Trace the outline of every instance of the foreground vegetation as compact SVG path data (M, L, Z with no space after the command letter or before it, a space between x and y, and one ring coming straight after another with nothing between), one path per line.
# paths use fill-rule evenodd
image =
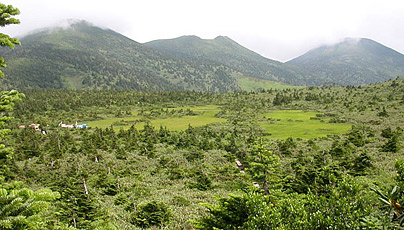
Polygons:
M132 229L153 228L174 229L323 229L397 228L401 217L403 170L401 141L404 118L402 108L404 101L404 80L398 79L384 83L361 87L312 88L221 94L212 94L193 92L74 91L58 90L34 90L25 92L26 98L17 104L13 113L14 119L8 123L11 133L4 142L14 148L1 156L2 195L28 193L32 197L43 195L47 209L38 209L32 221L49 229ZM62 128L58 126L61 121L67 125L86 120L90 127L86 129ZM305 127L311 130L314 125L324 132L319 134L298 130ZM27 126L37 122L46 135ZM336 133L328 133L328 127L335 128ZM273 126L282 125L282 133ZM194 120L203 120L200 127ZM24 124L27 128L17 128Z

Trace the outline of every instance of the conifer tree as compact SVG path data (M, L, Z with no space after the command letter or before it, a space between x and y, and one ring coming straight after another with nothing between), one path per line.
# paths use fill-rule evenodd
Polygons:
M3 27L10 24L19 24L20 22L18 19L11 17L17 15L21 12L17 9L10 5L5 5L1 3L0 4L0 26ZM1 33L0 34L0 46L6 46L12 48L16 47L14 46L16 45L20 45L20 43L17 38L12 38L5 34ZM6 67L6 64L4 58L0 57L0 67ZM0 76L3 77L4 73L0 70Z
M50 202L60 197L59 193L47 189L43 189L35 191L27 188L22 188L22 183L18 182L8 183L4 183L3 178L0 178L0 229L47 229L47 224L44 216L42 213L46 211L50 206Z
M0 145L0 175L10 176L10 171L7 165L12 157L12 149L8 147L4 144L4 139L7 134L10 130L4 128L5 122L12 118L8 116L8 112L12 110L15 102L20 100L24 96L15 90L10 91L4 91L0 93L0 141L3 141ZM0 4L0 26L3 27L10 24L15 24L19 23L19 20L12 17L13 16L19 14L19 10L10 5L7 6L1 3ZM0 33L0 46L4 46L14 48L15 44L19 45L21 43L15 38L10 38L7 34ZM0 67L6 67L4 58L0 57ZM0 69L0 76L3 77L4 75Z
M264 144L263 146L262 139L253 146L249 161L249 167L247 170L252 176L252 177L260 183L262 183L263 188L266 195L269 195L269 191L268 182L274 177L274 173L279 166L279 157L274 154L273 152L268 150Z
M14 104L21 99L24 95L15 90L5 91L0 93L0 166L0 229L47 229L48 227L43 213L48 209L52 201L60 197L59 193L47 189L43 189L35 191L23 187L21 182L8 182L7 180L13 179L10 165L12 165L13 149L7 146L5 139L10 130L4 127L7 121L13 118L8 113L13 110ZM3 27L10 24L18 24L19 20L11 17L19 14L19 10L10 5L5 5L0 2L0 26ZM0 46L13 48L21 43L15 38L10 38L7 34L0 33ZM5 59L0 56L0 67L6 67ZM0 69L0 77L5 76Z

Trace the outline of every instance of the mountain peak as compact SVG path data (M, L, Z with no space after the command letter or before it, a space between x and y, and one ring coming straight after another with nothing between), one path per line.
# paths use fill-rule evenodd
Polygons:
M213 39L214 41L224 43L229 43L238 45L239 44L230 38L231 37L225 36L218 36L214 39Z
M353 37L347 37L343 39L341 43L348 43L355 44L359 42L363 39L365 38Z
M226 36L218 35L220 36L218 36L215 38L213 39L216 40L229 40L234 41L232 39Z
M63 27L64 26L81 25L93 26L93 24L85 20L79 19L66 19L61 21L60 20L59 25Z
M309 51L303 55L292 60L286 63L296 69L298 69L301 74L311 78L309 84L318 84L335 83L343 85L361 85L384 81L400 76L404 71L404 56L396 51L370 39L364 38L346 38L340 42L332 45L324 45Z
M41 30L48 30L53 31L51 30L65 29L69 29L77 27L95 27L95 25L85 20L79 19L64 19L66 20L62 20Z
M201 38L195 35L184 35L182 36L181 36L177 38L172 38L175 39L196 39L200 40Z
M39 29L33 30L25 34L22 34L20 38L24 38L28 36L38 34L42 32L53 32L61 30L67 30L75 28L78 28L83 27L81 28L90 27L96 27L95 25L85 20L77 19L65 19L50 25ZM102 27L98 27L96 28L100 28Z

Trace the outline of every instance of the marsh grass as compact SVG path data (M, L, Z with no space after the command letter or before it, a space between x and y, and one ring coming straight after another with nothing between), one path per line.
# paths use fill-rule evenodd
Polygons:
M221 109L216 105L205 105L203 106L190 107L186 107L166 108L169 110L178 110L182 109L184 110L189 109L195 112L197 115L190 116L174 117L170 117L158 119L151 119L149 120L152 125L157 128L161 127L165 127L170 130L174 131L178 131L187 129L190 125L194 127L197 127L213 123L221 122L225 122L226 119L214 117ZM143 129L145 122L146 118L140 115L136 110L132 112L137 115L122 117L106 117L103 119L95 121L87 121L88 126L92 127L105 128L113 125L115 130L123 129L127 129L134 124L137 129Z
M340 123L336 124L327 122L331 119L315 116L320 113L312 112L307 112L300 110L277 110L269 113L264 114L265 119L266 117L270 121L262 121L259 123L262 128L264 128L269 135L268 138L279 139L285 139L289 137L295 138L308 139L320 137L324 137L328 135L336 135L345 133L351 129L352 124Z

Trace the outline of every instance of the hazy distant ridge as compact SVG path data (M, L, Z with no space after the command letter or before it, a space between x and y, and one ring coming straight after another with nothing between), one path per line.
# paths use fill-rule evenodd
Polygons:
M343 85L360 85L380 82L400 76L404 76L404 55L396 51L370 39L360 38L348 38L341 42L333 45L325 45L315 49L311 50L305 54L286 63L288 66L293 68L300 73L304 77L307 84L314 85L331 83Z

